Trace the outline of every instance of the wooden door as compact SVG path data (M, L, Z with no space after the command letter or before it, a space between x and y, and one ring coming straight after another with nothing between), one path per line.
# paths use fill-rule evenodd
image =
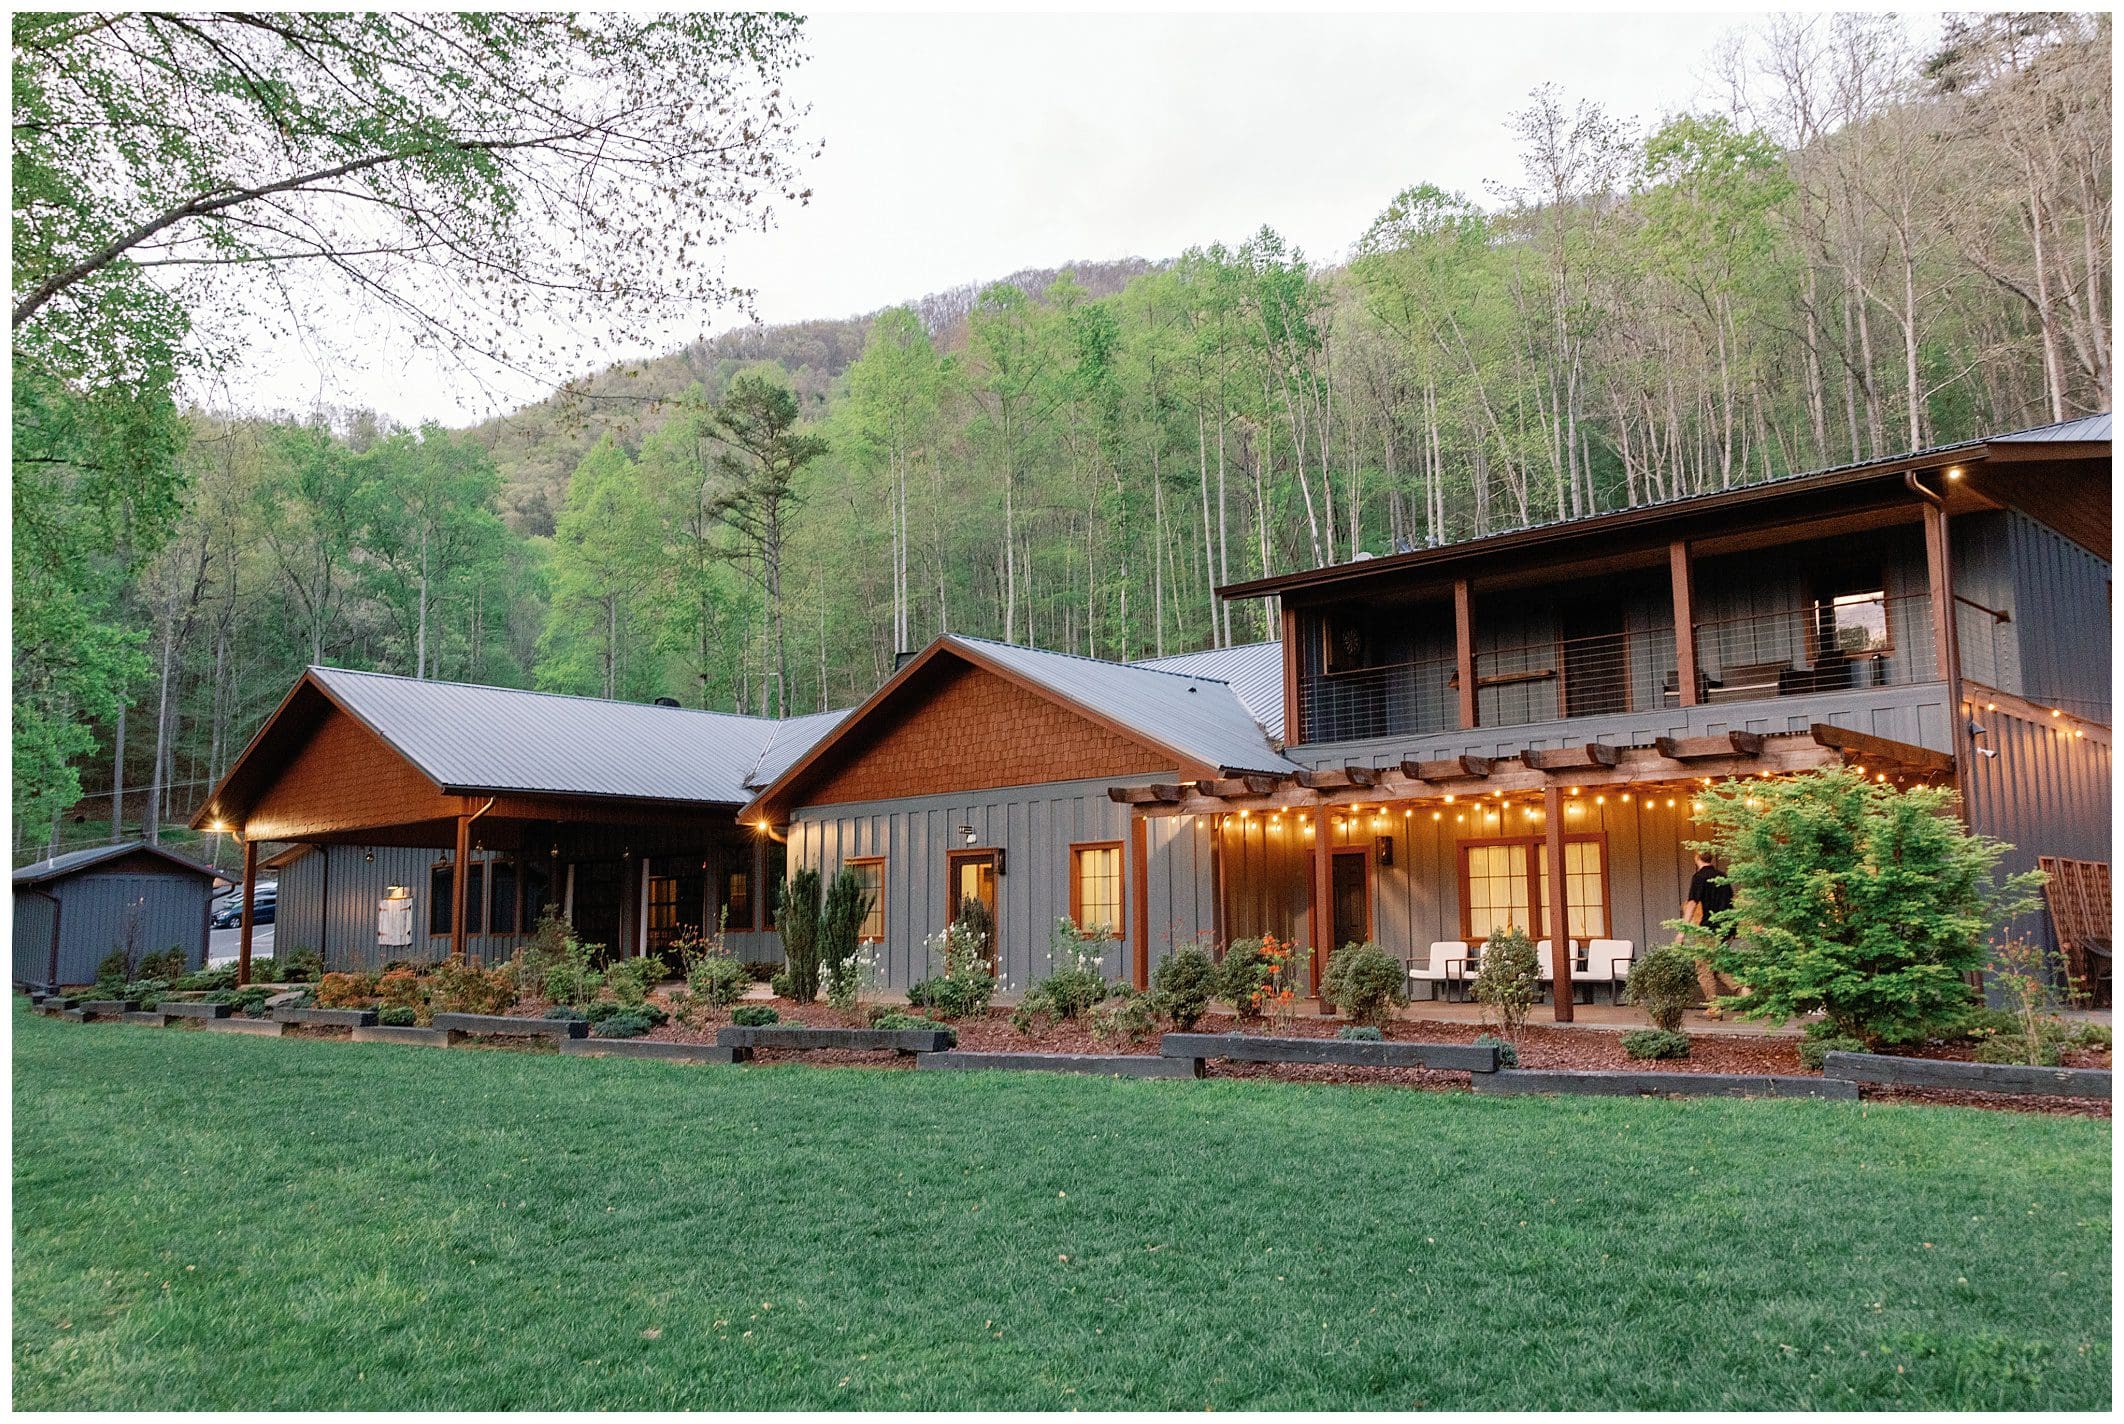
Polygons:
M992 971L999 962L997 941L1000 937L997 909L997 851L989 849L950 852L948 856L947 923L957 921L962 903L970 897L984 906L995 929L990 938L988 959Z
M1331 894L1332 922L1330 952L1347 944L1367 942L1371 937L1370 871L1368 851L1359 849L1337 849L1333 854L1331 872Z

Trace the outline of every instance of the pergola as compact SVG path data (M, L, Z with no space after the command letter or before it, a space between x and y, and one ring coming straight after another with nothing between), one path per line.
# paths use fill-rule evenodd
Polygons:
M1529 748L1507 759L1469 756L1382 766L1346 765L1282 775L1249 775L1211 780L1109 788L1109 796L1140 816L1213 817L1290 814L1309 826L1313 816L1399 806L1443 806L1538 795L1551 893L1547 896L1550 939L1560 947L1570 942L1565 869L1566 797L1706 785L1730 779L1767 779L1838 765L1858 765L1883 782L1924 782L1952 775L1954 760L1943 753L1830 724L1814 724L1804 733L1760 734L1742 731L1687 739L1659 738L1651 747L1619 747L1598 743L1561 748ZM1308 925L1315 985L1325 967L1327 941L1331 936L1332 840L1323 833L1312 839ZM1560 966L1554 977L1555 1017L1560 1023L1573 1020L1571 978ZM1213 856L1221 856L1222 836L1212 838Z

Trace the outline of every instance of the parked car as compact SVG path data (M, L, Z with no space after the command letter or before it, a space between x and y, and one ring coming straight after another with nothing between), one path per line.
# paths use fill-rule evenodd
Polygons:
M243 902L240 890L232 890L215 903L210 920L211 928L224 929L241 925ZM253 922L257 925L274 923L277 900L277 882L264 882L257 887L254 897Z

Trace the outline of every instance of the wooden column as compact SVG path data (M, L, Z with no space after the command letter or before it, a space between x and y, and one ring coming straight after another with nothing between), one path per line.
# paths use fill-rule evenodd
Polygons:
M244 860L237 982L239 987L249 984L251 979L252 952L257 864L257 842L246 835L244 839Z
M1129 915L1133 965L1133 984L1138 991L1147 990L1150 982L1149 949L1149 895L1147 818L1138 811L1131 814L1130 862L1129 870L1131 878Z
M1310 988L1315 999L1320 997L1320 987L1328 957L1334 947L1329 943L1333 932L1332 871L1333 832L1328 805L1317 806L1309 922L1312 943Z
M1927 501L1922 510L1929 593L1938 677L1951 684L1956 680L1955 628L1950 551L1947 516L1939 506Z
M1306 730L1303 723L1300 691L1298 619L1296 612L1286 604L1280 610L1280 649L1282 657L1284 720L1284 741L1286 745L1300 744L1305 740Z
M1478 725L1471 588L1467 579L1455 580L1453 588L1455 617L1456 659L1460 727L1468 730Z
M452 893L451 952L453 957L463 957L466 952L466 902L468 887L468 865L471 815L461 811L456 820L455 845L452 869L453 889Z
M1221 958L1226 939L1227 910L1226 905L1226 875L1224 863L1224 840L1223 829L1226 818L1222 815L1206 817L1209 828L1209 862L1212 900L1211 911L1212 918L1211 935L1216 955Z
M1564 845L1565 808L1561 789L1552 782L1544 789L1544 811L1549 887L1548 915L1552 957L1554 1017L1557 1023L1573 1022L1573 992L1570 974L1572 957L1569 952L1568 916Z
M1672 608L1677 666L1677 687L1681 707L1698 705L1698 669L1694 631L1692 561L1687 541L1676 540L1670 543L1670 572L1672 591Z

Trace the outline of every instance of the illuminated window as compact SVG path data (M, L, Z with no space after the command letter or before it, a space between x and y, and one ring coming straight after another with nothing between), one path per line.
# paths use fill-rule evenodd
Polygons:
M1071 850L1071 917L1081 930L1103 926L1111 936L1119 938L1123 932L1122 849L1120 841L1073 846Z
M1546 908L1550 884L1545 842L1537 837L1463 842L1461 849L1462 935L1472 943L1486 939L1496 929L1514 925L1538 941L1549 933ZM1582 835L1565 838L1564 851L1568 928L1571 936L1580 940L1608 936L1609 910L1603 836Z
M886 913L884 876L885 862L881 857L849 860L846 868L856 876L868 898L868 909L859 929L859 937L866 941L881 941L885 936Z
M1564 847L1568 926L1571 937L1582 939L1606 937L1607 919L1603 844L1596 840L1567 840ZM1542 904L1546 904L1550 882L1546 855L1540 857Z
M1486 941L1493 931L1511 926L1525 930L1532 922L1529 901L1528 867L1531 842L1468 845L1463 848L1463 926L1468 942Z

